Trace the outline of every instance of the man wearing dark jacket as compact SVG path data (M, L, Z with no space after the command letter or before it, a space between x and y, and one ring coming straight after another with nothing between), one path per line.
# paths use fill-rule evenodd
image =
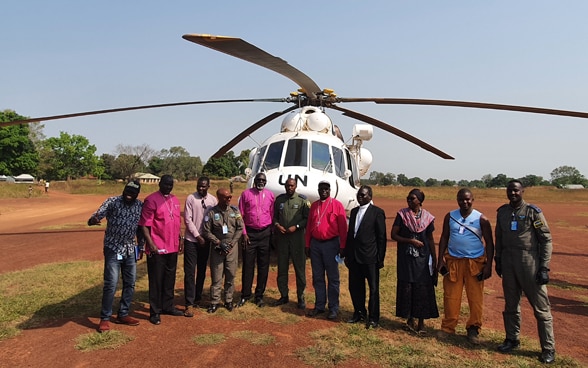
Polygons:
M372 204L372 189L368 186L361 186L357 193L357 199L360 206L355 208L351 212L347 235L345 263L349 270L349 289L354 308L353 317L347 322L354 323L366 321L366 329L378 327L380 314L379 287L379 270L383 268L387 242L386 235L385 212L380 208ZM365 282L366 278L369 288L369 299L367 312L365 305L366 293Z

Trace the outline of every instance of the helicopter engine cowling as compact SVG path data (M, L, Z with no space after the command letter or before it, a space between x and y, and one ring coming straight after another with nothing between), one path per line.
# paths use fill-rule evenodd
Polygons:
M362 141L369 141L373 136L373 126L368 124L355 124L353 127L352 136L354 139L358 139Z
M283 120L281 126L281 132L291 132L304 130L309 131L323 132L326 133L331 131L332 127L331 119L319 108L312 106L307 106L302 108L299 112L293 112L287 115Z

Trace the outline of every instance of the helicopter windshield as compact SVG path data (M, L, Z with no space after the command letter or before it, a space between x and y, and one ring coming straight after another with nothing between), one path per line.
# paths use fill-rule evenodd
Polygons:
M312 144L312 168L325 171L329 171L329 166L331 163L331 158L328 145L324 143L313 141Z
M267 146L263 146L258 150L257 151L253 159L253 161L251 165L252 171L254 173L258 173L264 155L267 148Z
M281 159L284 143L284 141L279 141L273 143L269 145L265 159L263 168L266 170L274 169L279 167Z
M296 166L307 167L308 163L308 157L307 146L308 148L307 140L303 139L291 139L288 143L287 149L284 161L284 167L292 166Z
M333 157L336 175L342 178L345 178L345 172L346 168L345 164L344 155L342 150L334 146L332 148L333 153Z

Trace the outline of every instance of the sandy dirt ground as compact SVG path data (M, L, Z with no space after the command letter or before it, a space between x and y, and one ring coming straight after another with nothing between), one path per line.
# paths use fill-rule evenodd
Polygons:
M16 337L0 342L0 367L91 367L95 366L128 367L150 366L171 367L222 366L297 367L305 365L294 355L296 348L310 345L313 341L308 332L334 326L331 321L305 318L299 323L285 325L272 323L263 319L243 320L209 316L202 310L193 318L162 316L162 325L153 327L148 321L148 303L138 303L133 315L142 320L138 327L112 325L117 329L136 337L133 341L118 349L83 353L74 349L76 336L96 331L100 300L96 300L96 314L69 320L58 320L47 325L24 331ZM70 195L54 191L41 198L0 200L0 241L4 256L0 258L0 274L25 269L45 263L85 260L102 261L103 228L86 228L82 225L105 198L104 196ZM545 213L554 237L554 251L551 266L552 286L549 290L553 313L558 354L568 355L588 366L588 305L588 277L584 266L588 256L586 237L588 222L588 205L572 203L538 203ZM235 330L246 330L272 334L276 338L275 343L267 346L257 346L240 339L232 339L229 351L226 344L205 346L196 345L188 339L198 334L231 332ZM500 279L495 275L486 282L485 315L485 328L503 331L502 319L503 301ZM425 201L424 206L437 217L436 241L440 235L442 219L446 212L457 207L454 201ZM527 301L522 299L523 318L522 333L526 338L537 339L535 320ZM398 328L402 325L393 315L392 306L382 306L382 327L392 333L407 334ZM404 201L376 200L377 204L386 210L388 218L387 223L390 228L397 210L405 205ZM486 214L494 224L495 209L503 203L476 202L475 207ZM182 281L179 277L176 283L178 308L183 306ZM367 362L345 361L343 367L370 366ZM273 271L267 288L276 288L275 275ZM307 277L308 282L307 293L313 293L309 267ZM299 315L304 314L293 307L283 309L288 313ZM388 251L395 252L395 243L389 240ZM342 320L348 318L352 311L342 311ZM68 230L63 224L72 224L73 230ZM240 277L238 277L236 291L240 290Z

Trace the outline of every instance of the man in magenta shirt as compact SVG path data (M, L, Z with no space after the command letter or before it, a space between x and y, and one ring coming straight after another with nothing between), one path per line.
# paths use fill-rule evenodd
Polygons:
M273 220L274 206L274 194L265 188L267 180L265 174L259 172L254 179L254 186L244 191L239 200L239 208L244 222L243 237L243 252L242 285L241 299L237 306L242 306L251 298L254 270L257 259L257 282L255 290L255 297L254 302L259 308L264 305L263 298L268 278L270 255L270 243Z
M167 314L181 317L184 313L174 307L173 303L178 253L183 251L180 241L180 227L181 219L180 204L177 198L171 192L175 182L171 175L162 175L159 184L159 191L153 193L145 198L139 225L142 229L146 242L147 266L148 270L149 286L150 322L156 325L160 325L160 314Z
M339 311L340 276L336 256L344 257L347 231L347 222L345 210L341 202L334 198L330 197L330 183L326 181L321 181L318 186L319 199L311 204L305 236L306 244L306 254L311 258L312 278L313 286L315 290L315 307L307 313L310 318L326 312L327 300L329 310L328 319L336 319ZM328 286L325 280L325 273Z

